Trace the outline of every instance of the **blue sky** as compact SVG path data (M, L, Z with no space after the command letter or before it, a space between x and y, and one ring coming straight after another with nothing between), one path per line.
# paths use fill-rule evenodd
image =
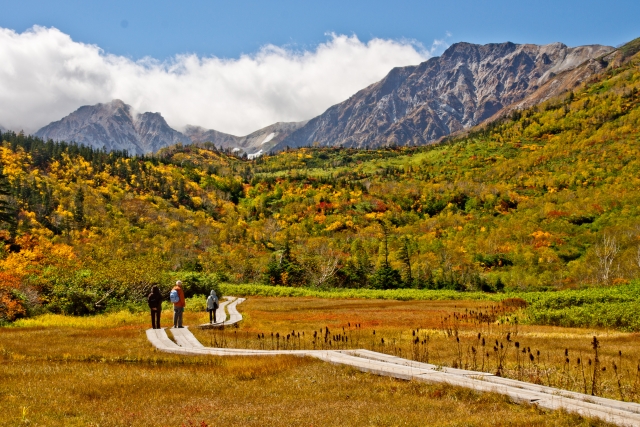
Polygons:
M387 39L414 39L428 46L435 39L442 39L449 33L448 42L463 41L482 43L509 41L542 44L560 41L572 46L592 43L616 45L640 36L640 1L595 1L591 0L569 1L479 1L402 1L347 1L206 1L126 0L95 1L13 0L0 2L0 26L21 32L35 25L53 26L80 42L96 44L107 52L138 59L147 55L161 60L182 53L233 58L243 53L251 53L266 44L295 46L300 49L308 49L326 40L326 32L349 35L356 34L363 42L375 37Z
M325 0L321 1L220 1L112 0L108 1L0 0L0 127L31 132L74 111L81 106L121 99L138 111L161 112L171 126L181 129L190 124L242 136L275 122L308 120L385 76L394 67L415 65L439 54L457 40L475 43L505 42L545 44L559 41L568 45L603 44L615 46L640 36L640 0L626 1L517 1L446 0L432 1Z

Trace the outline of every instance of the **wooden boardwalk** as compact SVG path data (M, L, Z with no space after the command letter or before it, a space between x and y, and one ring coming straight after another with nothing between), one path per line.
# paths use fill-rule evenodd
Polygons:
M639 404L592 396L495 376L489 373L439 367L435 365L418 362L368 350L260 350L204 347L187 328L171 330L175 342L170 339L164 329L150 329L146 331L149 341L159 350L171 353L189 355L244 356L292 355L313 357L331 363L351 366L361 371L402 379L436 383L446 383L483 392L494 392L509 396L513 401L534 404L542 408L554 410L561 409L588 417L595 417L622 426L640 426L640 408ZM228 297L227 301L221 303L216 315L221 321L213 325L208 324L200 325L205 328L234 325L242 320L242 316L237 310L237 305L245 300L241 298Z
M200 328L206 329L213 328L219 328L236 324L242 320L242 315L236 310L236 305L242 303L245 299L242 298L228 297L226 301L220 301L218 309L216 311L216 323L206 323L197 326ZM225 310L228 305L229 316L227 318L227 314Z

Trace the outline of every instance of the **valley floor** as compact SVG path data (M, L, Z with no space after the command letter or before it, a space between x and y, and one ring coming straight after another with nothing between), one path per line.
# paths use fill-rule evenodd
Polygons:
M0 329L0 424L52 426L187 425L466 425L486 426L507 425L608 425L567 413L543 411L533 406L515 404L498 394L482 394L460 388L403 381L361 373L352 369L297 357L231 358L177 356L154 351L143 332L148 328L146 312L135 315L109 315L98 318L66 318L49 316L30 326ZM441 364L454 362L447 348L457 353L457 341L438 325L438 320L482 304L475 302L408 302L357 300L325 300L313 298L252 298L243 303L242 310L245 320L238 329L230 328L223 332L194 331L202 342L224 339L231 346L265 346L257 338L257 333L279 333L284 344L286 333L301 332L308 338L321 328L329 328L332 336L351 330L352 341L359 332L361 346L375 345L377 350L386 351L368 335L395 340L395 351L404 348L403 341L418 327L421 334L430 331L433 358L437 353ZM552 354L563 353L566 344L572 358L581 351L586 355L592 331L520 326L516 338L526 345ZM603 365L609 366L617 348L623 352L623 368L628 370L627 354L639 354L640 340L637 335L597 331L601 337ZM462 322L456 327L463 346L471 339L474 325ZM206 313L186 312L186 324L198 324L205 320ZM503 329L483 332L487 337L504 333ZM169 327L171 313L165 310L163 321ZM576 376L565 371L566 381ZM473 363L462 355L462 363Z

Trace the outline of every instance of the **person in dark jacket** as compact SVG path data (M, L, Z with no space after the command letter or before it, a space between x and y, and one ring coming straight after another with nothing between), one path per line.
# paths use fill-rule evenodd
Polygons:
M151 311L151 320L153 329L160 329L160 322L162 307L162 298L158 286L154 285L151 289L151 292L148 296L148 304Z

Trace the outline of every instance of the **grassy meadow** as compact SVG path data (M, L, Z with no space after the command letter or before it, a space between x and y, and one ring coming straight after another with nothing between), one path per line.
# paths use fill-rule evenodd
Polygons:
M309 297L339 299L352 298L408 301L413 300L431 301L450 300L467 300L491 302L495 303L511 298L515 298L526 304L526 310L522 310L517 313L517 319L522 323L542 325L597 328L602 329L614 329L630 332L640 332L640 318L636 315L640 310L640 282L636 280L629 284L605 287L588 287L578 290L573 289L553 292L524 292L520 291L503 293L471 292L461 292L450 290L400 289L385 290L367 289L318 289L250 284L237 285L223 284L218 286L224 295L234 295L276 297Z
M0 329L0 424L12 426L101 426L304 425L472 425L476 426L525 425L591 426L608 424L561 412L544 411L532 406L515 404L507 398L439 384L433 385L374 376L307 358L290 357L230 358L202 356L187 357L156 352L146 339L147 313L127 311L87 317L48 315L17 321L13 326ZM598 381L598 394L617 398L618 387L609 375L612 361L617 361L625 400L636 400L632 379L636 369L632 354L639 354L640 338L634 333L541 326L519 326L490 322L490 326L475 324L471 318L454 319L472 312L508 315L513 308L501 308L498 302L476 301L404 301L361 299L331 299L312 297L251 297L239 307L245 318L239 327L216 332L193 330L203 344L271 349L271 332L280 335L279 348L313 348L313 332L323 330L322 339L316 338L317 348L367 348L448 366L457 363L463 367L474 367L467 348L475 343L477 330L490 342L494 337L505 343L505 333L512 331L512 340L542 352L540 360L522 368L523 379L547 384L547 375L558 387L581 388L581 381L574 365L576 356L589 357L591 335L597 332L601 345L601 366L608 368ZM191 300L192 311L185 312L185 323L192 325L206 321L207 315ZM503 374L518 377L511 352L515 347L510 344ZM422 341L428 337L428 357L423 344L415 354L412 334L417 329ZM492 349L484 370L495 371L495 356ZM568 368L559 363L567 347L571 361ZM165 309L162 324L170 326L172 312ZM326 327L331 338L324 344ZM622 351L622 364L618 360L617 351ZM347 343L336 336L350 337ZM264 332L266 339L256 338Z
M194 334L206 345L268 349L345 349L364 348L445 367L454 367L489 372L524 381L622 400L640 402L640 334L600 328L571 328L555 326L522 324L516 319L527 311L516 306L523 301L516 298L504 302L457 300L430 301L336 300L307 297L294 298L252 297L240 307L246 318L240 329L214 330L193 330ZM598 342L597 356L593 347L594 335Z

